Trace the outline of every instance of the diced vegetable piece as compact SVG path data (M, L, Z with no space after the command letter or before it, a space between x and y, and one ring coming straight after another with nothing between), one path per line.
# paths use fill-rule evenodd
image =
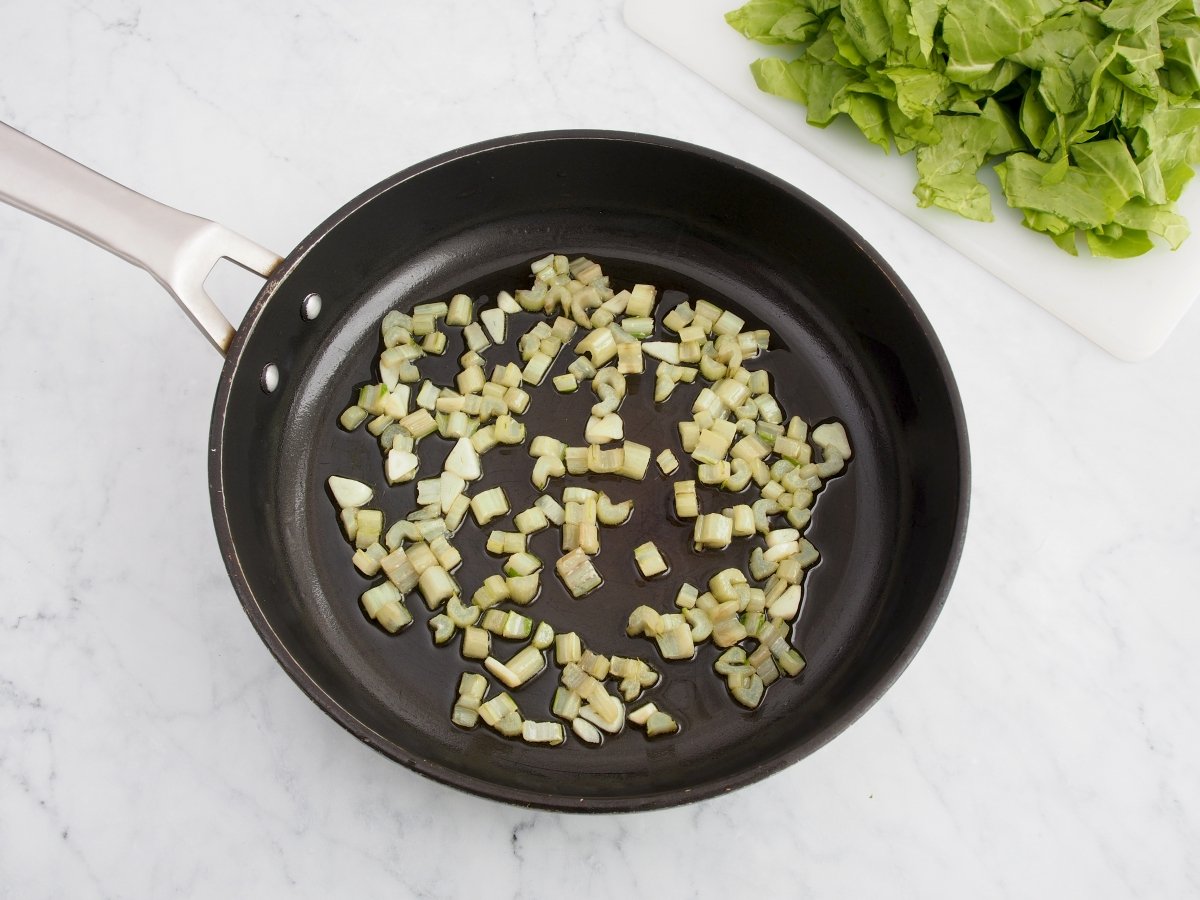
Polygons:
M545 657L541 649L531 644L516 653L506 664L507 668L518 677L520 685L526 683L534 678L544 670L546 663Z
M474 481L480 478L482 474L482 467L479 455L470 439L466 437L460 437L455 443L443 466L444 471L451 473L466 481Z
M694 481L680 481L673 484L676 515L681 518L695 518L699 516L698 500Z
M327 483L336 503L343 509L363 507L373 499L375 491L369 486L357 480L334 475L328 478Z
M505 576L493 575L484 579L483 583L473 596L472 603L486 610L510 598L509 588Z
M475 495L471 500L471 510L479 526L485 526L495 519L508 514L510 507L505 493L502 487L495 487Z
M681 616L681 621L675 622L656 638L660 652L665 659L672 660L691 659L695 653L692 629Z
M463 672L460 677L458 692L458 702L463 704L473 709L477 709L487 693L487 682L484 676L477 673Z
M484 661L485 666L501 683L510 688L515 688L520 686L522 682L518 676L513 672L503 663L493 657L489 656Z
M574 376L578 382L592 379L598 370L586 357L580 356L571 363L568 367L568 373Z
M575 352L579 355L589 354L591 364L598 369L617 355L617 344L611 332L605 328L600 328L593 331L575 345Z
M547 528L549 523L542 509L534 506L514 516L514 523L520 533L527 535L535 533Z
M376 621L388 632L394 634L406 627L414 620L402 601L391 601L380 607L375 616Z
M590 744L597 745L601 743L602 739L602 733L590 722L585 719L578 717L572 718L572 730L580 739Z
M670 475L677 471L679 467L679 463L673 452L669 448L663 450L656 459L657 464L664 475Z
M505 575L510 577L528 575L542 569L542 561L536 556L527 552L517 552L510 556L506 562L504 568Z
M555 637L555 647L556 663L560 666L564 666L568 663L576 663L581 659L583 650L579 636L575 632L559 633Z
M355 513L356 525L354 541L356 548L364 550L373 544L379 541L383 531L384 519L383 514L380 510L360 509Z
M662 633L664 627L661 615L651 607L643 605L636 608L629 616L626 632L631 637L641 635L655 637Z
M452 326L465 326L471 323L473 315L473 303L470 297L464 294L457 294L452 297L447 306L445 317L446 324Z
M573 720L577 717L582 704L582 697L575 691L560 685L555 691L552 701L551 713L556 716L569 720Z
M576 548L560 558L556 564L556 570L573 597L580 598L594 590L602 584L602 580L587 555L581 548Z
M356 550L352 562L361 573L368 577L374 577L380 571L380 561L388 554L382 545L377 542L372 544L365 549Z
M457 726L470 729L476 727L479 719L479 714L477 709L473 709L456 703L452 709L451 722Z
M651 541L638 546L634 551L634 559L643 576L649 578L668 572L668 565L655 544Z
M603 731L614 734L619 732L624 725L625 713L625 705L608 693L596 681L591 682L596 688L587 699L588 701L580 710L579 715Z
M625 311L629 316L649 316L653 314L657 291L653 285L645 284L636 284L631 290L630 295Z
M608 676L610 667L609 658L601 654L597 654L590 650L585 649L579 662L579 667L587 674L600 682Z
M445 601L457 594L457 587L450 575L437 564L426 569L421 573L418 584L419 589L426 604L430 610L436 609Z
M491 633L481 627L467 626L463 631L461 646L461 652L464 657L470 659L485 659L490 655L491 647Z
M492 342L496 344L504 344L506 337L507 325L506 320L507 316L504 310L499 308L489 308L480 312L479 318Z
M598 444L589 444L587 451L587 470L599 474L609 474L618 473L624 463L624 448L613 448L603 451Z
M369 417L367 411L356 405L352 405L344 410L339 419L339 424L348 431L353 431Z
M650 463L652 452L648 446L626 440L623 445L623 461L616 472L622 476L634 480L642 480Z
M525 435L525 426L508 414L502 414L497 417L493 426L496 439L500 444L513 445L523 442Z
M437 614L429 619L428 626L433 633L433 638L436 645L442 645L448 642L453 636L457 630L455 623L446 614Z
M501 692L493 698L481 704L478 711L484 722L490 726L494 726L507 715L518 712L518 707L510 695L505 692Z
M523 724L523 718L518 710L508 714L495 725L495 729L501 734L507 737L513 738L518 737L522 734Z
M519 532L510 532L495 530L490 533L486 546L487 552L496 555L509 555L526 551L526 535Z
M523 379L527 382L539 386L553 362L553 357L539 350L530 358L522 372Z
M597 518L600 523L607 526L618 526L629 520L634 508L633 500L627 500L615 504L605 493L601 492L598 497L596 506Z
M615 413L609 413L603 416L592 415L587 422L585 429L585 440L590 444L603 444L610 441L621 440L624 435L623 423L621 417Z
M531 645L540 650L547 649L554 645L556 637L554 630L548 623L543 621L538 624L535 629L531 638Z
M402 596L399 590L389 582L384 582L363 593L360 597L360 601L364 610L370 618L375 618L379 610L386 604L392 602L398 602L402 600Z
M813 443L820 448L827 454L834 453L843 460L849 460L852 455L850 444L844 426L839 422L829 422L816 427L812 432L811 438Z
M682 609L687 609L695 606L698 595L698 590L692 585L685 582L678 590L675 600L675 605Z
M537 596L540 585L540 578L536 572L521 576L510 576L505 579L511 601L523 605L531 603Z
M622 343L617 345L617 371L624 375L633 374L641 374L644 370L644 360L641 345L637 343Z
M735 685L731 680L731 691L732 695L737 702L746 707L752 709L757 708L761 702L764 694L765 687L762 679L756 671Z
M679 726L676 720L666 712L659 710L651 714L646 720L645 727L649 738L678 732Z
M482 621L483 628L502 637L517 640L527 638L532 630L532 619L514 611L502 611L493 609L486 612Z
M561 526L564 521L564 516L565 512L560 504L552 497L548 495L541 495L535 502L535 506L542 510L549 522L557 526Z
M680 362L679 355L679 343L662 341L646 341L641 344L641 349L644 354L653 358L676 366Z
M522 727L522 739L528 743L543 743L553 745L560 745L565 739L565 732L562 725L556 722L534 722L525 720Z
M657 706L651 702L647 702L638 708L628 713L627 716L628 721L639 726L644 726L652 714L658 712Z
M732 539L732 520L718 513L697 516L694 532L694 544L699 549L710 548L721 549L729 545Z

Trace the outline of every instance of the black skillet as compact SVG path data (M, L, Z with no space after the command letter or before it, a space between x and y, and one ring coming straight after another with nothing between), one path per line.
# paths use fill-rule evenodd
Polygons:
M563 810L610 811L659 808L720 794L761 778L809 754L838 734L883 694L919 648L943 604L959 557L968 508L968 449L962 410L950 369L926 318L888 265L842 221L795 188L738 160L679 142L636 134L575 131L521 135L467 147L417 165L364 192L320 225L282 262L223 231L210 249L271 275L229 344L211 421L210 487L216 528L228 571L249 618L279 663L309 696L352 734L407 767L456 788L516 804ZM449 715L459 672L482 668L431 642L424 605L410 597L416 623L398 636L387 635L363 616L356 599L368 583L354 571L324 480L334 473L372 482L390 521L412 507L413 486L386 488L374 439L338 428L336 417L371 376L384 312L461 292L483 297L528 284L528 261L550 252L589 255L621 284L647 280L664 291L660 311L682 297L709 299L772 331L774 348L764 360L784 409L814 422L836 417L845 423L856 453L846 472L820 494L808 536L821 552L792 638L809 662L801 676L778 682L755 713L736 706L711 668L716 651L706 644L692 663L662 662L651 644L623 635L625 616L639 602L667 609L681 579L700 584L723 566L745 564L745 543L720 554L694 552L687 527L670 514L670 482L653 467L644 482L586 478L637 507L630 525L604 531L598 565L607 583L584 600L572 600L551 573L529 614L575 631L600 652L645 656L663 671L663 681L646 695L682 721L680 735L652 740L631 729L593 749L572 738L560 748L534 746L450 724ZM688 412L693 389L654 409L652 377L634 378L623 411L627 436L659 449L678 446L674 424ZM545 386L524 418L528 431L580 442L591 393L564 397ZM184 293L158 262L124 249L98 210L90 228L9 189L3 198L76 230L152 270L180 298ZM489 453L479 488L503 483L517 511L534 499L524 447ZM469 522L456 540L466 558L457 576L467 586L498 570L498 561L482 552L483 534ZM647 583L631 564L631 548L652 536L672 564L670 576ZM548 718L553 669L518 693L530 716ZM437 472L448 445L434 436L427 445L421 474ZM422 369L439 381L454 373L458 336L445 359ZM531 549L546 560L557 558L553 531L535 537ZM489 364L512 358L509 349L489 351ZM527 316L509 326L520 334L534 319ZM219 327L206 328L216 344L225 343Z

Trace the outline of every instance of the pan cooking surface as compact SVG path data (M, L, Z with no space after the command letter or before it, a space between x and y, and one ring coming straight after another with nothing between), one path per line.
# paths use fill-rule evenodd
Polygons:
M457 786L502 799L554 808L631 809L668 805L729 790L800 758L834 736L885 690L932 625L954 566L965 520L966 446L957 394L927 325L893 277L846 227L805 197L736 162L682 145L631 136L578 133L518 138L469 149L402 174L348 205L302 244L256 302L230 354L213 418L214 511L232 576L252 621L296 681L352 732L410 767ZM683 297L708 299L772 331L772 350L749 365L768 369L785 414L846 423L855 459L819 496L808 535L823 557L805 581L805 603L792 638L809 663L802 675L775 683L757 712L740 708L711 669L719 649L701 644L694 662L664 662L652 642L625 637L623 624L636 604L667 610L682 580L699 585L730 564L744 568L752 543L739 539L723 554L690 549L691 525L671 516L671 482L691 471L675 431L698 388L682 385L666 404L653 405L653 375L633 376L622 412L627 438L678 454L685 467L668 479L652 464L643 483L603 475L553 480L549 492L580 482L636 503L627 526L602 529L598 567L605 587L576 601L553 574L559 532L552 528L532 537L530 549L545 562L541 595L525 612L562 630L576 630L596 652L644 657L664 675L644 697L677 715L682 733L653 741L631 728L594 749L573 738L554 749L507 740L484 727L463 732L448 721L459 674L483 667L432 641L419 595L407 600L416 622L394 637L364 618L356 598L371 583L354 571L324 479L335 473L371 482L390 523L414 508L415 484L387 487L377 442L364 430L346 434L335 420L373 373L380 346L378 324L386 311L463 292L479 297L529 285L529 261L550 251L591 256L620 287L647 281L659 287L658 319ZM580 444L592 392L558 395L547 377L523 418L528 431ZM526 444L489 452L473 492L502 483L516 513L535 499ZM487 532L469 518L454 541L466 560L456 574L467 595L502 562L482 551ZM558 670L552 666L514 695L528 718L547 719ZM635 570L631 549L652 537L671 563L671 573L648 582ZM420 362L423 377L450 384L463 345L454 328L445 358ZM538 319L527 314L510 318L507 345L485 352L489 366L516 358L515 339ZM437 474L451 443L433 435L421 442L421 477ZM280 388L263 393L258 375L271 362L280 368ZM316 291L323 310L312 322L300 315L304 297ZM522 645L495 638L492 654L504 660ZM702 509L735 502L702 487ZM550 375L561 373L575 355L564 349Z

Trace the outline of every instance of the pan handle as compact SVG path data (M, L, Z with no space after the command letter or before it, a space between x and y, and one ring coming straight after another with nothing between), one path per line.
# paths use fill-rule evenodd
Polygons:
M267 278L282 261L277 255L214 222L168 207L118 184L51 149L7 125L0 122L0 200L63 227L149 272L169 291L189 317L223 355L227 351L235 330L205 291L204 281L218 260L224 258Z

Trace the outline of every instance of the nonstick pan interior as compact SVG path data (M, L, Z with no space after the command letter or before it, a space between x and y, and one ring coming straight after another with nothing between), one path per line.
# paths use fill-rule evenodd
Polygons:
M251 620L286 670L319 705L357 736L405 765L449 784L502 800L559 809L626 810L666 806L731 790L805 756L849 724L893 682L932 625L953 575L965 526L968 476L966 435L956 389L935 337L903 286L858 236L810 198L746 165L688 145L634 135L579 132L522 136L468 148L406 171L348 204L298 247L256 301L231 348L214 409L211 470L215 520L231 576ZM691 663L663 662L652 644L623 634L627 614L641 602L667 611L682 579L700 585L722 567L745 564L749 545L739 540L723 554L692 551L689 526L670 516L671 482L652 465L644 483L596 476L551 484L587 483L636 502L630 525L604 531L598 564L606 586L583 600L572 599L553 573L557 530L536 535L530 549L548 563L540 596L526 612L560 630L577 630L596 651L644 657L663 672L663 681L646 695L680 718L681 734L651 741L632 729L593 749L570 737L562 748L533 747L481 728L461 731L449 719L459 673L483 669L450 648L434 648L420 596L408 598L416 622L394 637L364 618L356 598L370 583L354 570L324 479L335 473L371 482L390 522L414 508L414 485L386 487L377 443L366 432L341 431L336 417L373 373L384 312L462 292L482 297L528 285L530 260L551 251L593 257L621 284L647 280L666 292L658 317L681 296L709 299L772 331L774 348L763 360L784 410L813 422L836 417L847 425L856 458L818 499L808 536L823 555L805 585L805 602L792 639L809 662L801 676L774 684L756 713L737 707L710 666L719 651L706 643ZM687 417L696 388L681 387L668 403L653 407L653 375L633 377L623 411L627 436L660 450L670 445L693 471L678 445L676 422ZM546 381L524 418L527 430L580 444L592 394L557 395ZM475 490L503 483L517 512L534 500L526 446L492 450ZM456 575L469 592L500 565L483 551L485 536L469 519L455 540L466 560ZM528 717L547 719L557 670L552 667L515 695ZM632 564L632 547L652 537L670 560L671 575L646 583ZM422 373L447 384L463 347L455 331L444 359L422 363ZM434 436L423 442L421 477L437 474L450 443ZM536 320L526 314L511 321L509 343L486 353L490 365L515 358L515 338ZM260 375L269 363L279 367L279 387L268 395ZM323 309L313 321L302 316L305 296L319 294ZM521 645L495 640L494 654L505 659ZM706 510L730 504L707 491L700 500ZM551 373L563 372L574 354L564 350Z

